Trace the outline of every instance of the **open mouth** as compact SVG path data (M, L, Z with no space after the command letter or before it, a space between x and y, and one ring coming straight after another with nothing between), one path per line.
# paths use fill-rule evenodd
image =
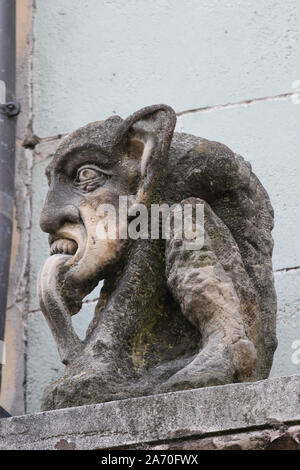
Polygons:
M78 247L77 243L73 240L65 238L57 238L59 239L49 240L50 246L50 256L54 255L55 254L62 254L75 255L76 251L77 251Z

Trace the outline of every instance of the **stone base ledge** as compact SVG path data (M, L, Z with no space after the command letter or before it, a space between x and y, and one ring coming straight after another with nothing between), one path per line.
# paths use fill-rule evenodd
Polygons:
M235 434L234 441L240 441L239 448L252 448L240 444L255 434L258 443L263 429L270 442L282 437L291 438L297 445L300 435L300 415L300 375L296 375L269 379L253 383L234 384L155 395L137 398L18 416L0 420L0 449L111 449L115 448L176 449L189 449L222 448L223 442L230 447L228 435Z
M180 439L157 444L144 444L141 446L138 445L125 448L137 450L141 449L154 451L163 450L178 450L182 451L205 450L300 450L300 423L296 426L289 427L283 424L276 424L271 428L260 429L256 431L241 432L232 434L224 434L203 438L194 438Z

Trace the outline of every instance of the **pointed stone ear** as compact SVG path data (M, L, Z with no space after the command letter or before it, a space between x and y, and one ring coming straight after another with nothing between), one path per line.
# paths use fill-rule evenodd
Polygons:
M155 189L158 190L159 183L162 179L167 163L168 151L173 134L176 121L176 115L174 111L171 107L164 105L154 105L142 109L133 114L123 121L118 131L118 133L116 145L128 154L128 157L140 161L140 166L141 180L137 195L138 202L150 202L151 196Z

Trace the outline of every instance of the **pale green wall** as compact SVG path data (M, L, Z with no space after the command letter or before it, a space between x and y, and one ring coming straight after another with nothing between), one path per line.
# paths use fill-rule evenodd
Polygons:
M292 342L300 338L299 291L300 267L300 239L297 227L300 216L299 195L300 105L294 104L291 96L278 97L292 92L292 83L300 77L300 4L298 0L169 0L36 0L34 25L33 96L34 132L40 137L45 138L70 131L93 120L101 120L116 112L123 117L145 105L163 102L171 105L178 112L207 107L212 109L185 114L179 118L178 129L223 142L248 159L270 194L275 210L276 223L275 230L274 270L279 302L278 329L279 347L275 357L272 375L300 373L300 366L291 364ZM38 218L46 188L44 173L45 160L50 153L49 146L40 147L33 173L33 213L31 251L30 311L28 316L27 383L27 411L37 411L43 387L62 370L54 343L38 308L35 290L36 275L48 253L47 238L38 228ZM90 317L94 303L85 303L78 327L82 332ZM58 142L54 139L51 145L54 150ZM98 297L97 291L88 298ZM255 100L250 106L247 100Z

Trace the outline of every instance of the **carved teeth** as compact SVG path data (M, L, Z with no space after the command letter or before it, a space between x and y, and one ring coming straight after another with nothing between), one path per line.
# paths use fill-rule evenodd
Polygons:
M77 249L77 244L75 241L68 239L56 239L51 245L50 251L50 255L53 255L58 253L74 255L76 253Z

